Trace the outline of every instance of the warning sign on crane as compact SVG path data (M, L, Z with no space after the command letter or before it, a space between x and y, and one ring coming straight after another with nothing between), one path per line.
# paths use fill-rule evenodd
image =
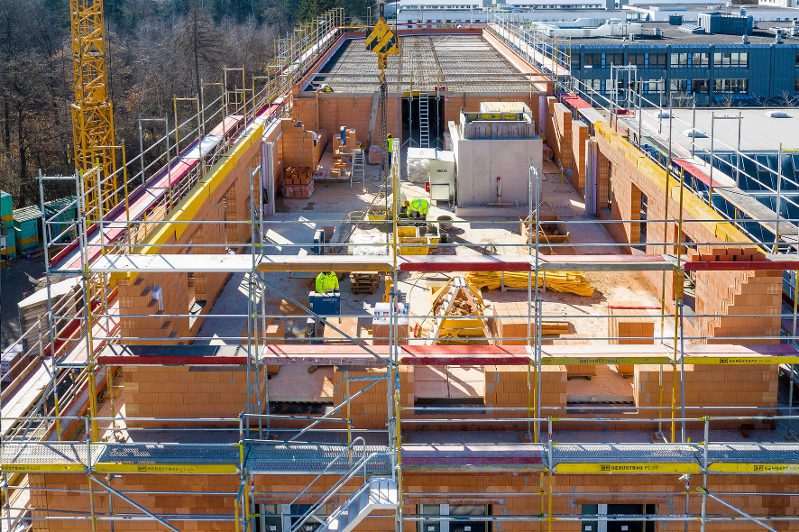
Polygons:
M397 36L391 29L385 19L381 17L377 22L372 30L366 39L366 49L374 52L379 55L394 55L399 53Z

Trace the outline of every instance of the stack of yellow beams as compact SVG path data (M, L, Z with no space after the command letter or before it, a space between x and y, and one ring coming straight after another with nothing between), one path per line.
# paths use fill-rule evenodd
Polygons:
M582 296L589 297L593 295L594 289L582 273L575 271L565 271L549 272L539 274L538 283L539 287L544 287L558 292L571 293ZM488 271L486 272L470 272L466 277L466 282L476 288L498 289L504 282L504 286L511 288L526 288L528 284L528 272L502 272Z

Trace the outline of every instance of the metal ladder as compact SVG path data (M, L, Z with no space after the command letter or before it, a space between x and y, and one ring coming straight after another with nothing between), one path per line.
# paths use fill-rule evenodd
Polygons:
M355 182L365 182L366 171L365 158L365 154L363 149L358 148L352 150L352 162L350 178L351 185Z
M419 148L430 148L430 132L429 97L423 93L419 93Z

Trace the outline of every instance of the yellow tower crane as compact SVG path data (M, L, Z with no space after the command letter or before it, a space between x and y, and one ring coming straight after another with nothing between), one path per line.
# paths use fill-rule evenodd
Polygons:
M113 110L109 94L103 0L70 0L70 13L72 56L74 76L74 102L72 106L73 134L75 168L82 177L85 201L84 208L90 221L96 220L111 209L116 203L118 198L115 174L116 167Z
M388 89L386 77L387 64L389 55L395 55L399 53L399 47L398 38L395 32L391 30L384 16L384 1L379 3L380 15L374 27L366 37L366 49L373 52L377 55L378 61L380 92L377 134L383 153L381 164L381 175L386 176L386 164L388 160L388 152L390 148L387 136L387 97ZM399 147L398 140L394 149Z

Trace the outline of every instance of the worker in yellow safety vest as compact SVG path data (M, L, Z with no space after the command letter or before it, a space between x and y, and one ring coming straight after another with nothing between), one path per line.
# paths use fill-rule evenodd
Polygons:
M392 134L388 134L387 139L387 147L388 165L390 169L392 162L392 157L394 149L394 139Z
M416 218L426 219L429 209L429 202L422 198L416 198L418 199L413 199L410 203L408 210L411 217Z
M331 271L332 272L320 272L315 279L315 291L320 294L335 291L339 291L339 281L336 273Z

